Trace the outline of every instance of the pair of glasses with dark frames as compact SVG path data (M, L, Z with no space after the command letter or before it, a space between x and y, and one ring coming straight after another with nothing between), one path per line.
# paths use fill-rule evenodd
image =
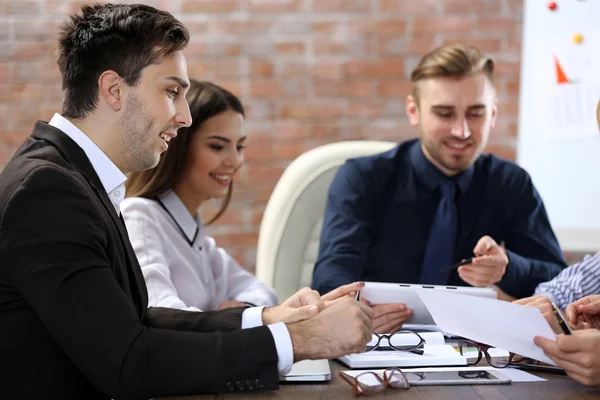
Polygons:
M469 355L469 353L477 352L477 357L467 359L467 365L477 365L482 359L484 357L489 365L496 368L505 368L512 365L540 365L539 361L510 352L505 355L492 357L488 351L494 347L483 344L467 341L459 342L459 350L461 355Z
M366 351L381 350L388 350L405 351L420 355L423 355L425 341L418 333L410 330L401 330L391 334L382 334L372 333L373 336L371 341L367 344Z

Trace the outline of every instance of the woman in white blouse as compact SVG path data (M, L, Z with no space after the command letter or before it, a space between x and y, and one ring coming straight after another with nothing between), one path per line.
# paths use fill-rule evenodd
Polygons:
M148 287L149 305L190 310L213 310L246 305L271 306L277 303L276 291L261 282L235 262L233 258L215 244L215 240L205 234L205 226L197 211L203 202L210 198L223 199L221 209L206 225L218 219L226 209L231 198L234 175L244 161L243 150L246 137L244 130L244 109L238 98L228 91L211 83L192 80L187 96L193 121L189 128L180 129L176 138L171 142L156 168L131 174L127 181L127 197L120 207L135 251L139 261Z

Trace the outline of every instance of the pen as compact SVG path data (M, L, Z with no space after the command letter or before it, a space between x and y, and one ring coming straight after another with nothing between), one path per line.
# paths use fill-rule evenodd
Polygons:
M565 335L571 335L572 333L570 328L556 305L552 300L551 302L553 310L552 311L555 316L560 327L562 331Z
M449 270L457 268L464 265L469 264L472 262L475 257L471 257L466 259L452 265L446 268L446 270Z
M356 294L356 301L360 301L360 290L358 290Z

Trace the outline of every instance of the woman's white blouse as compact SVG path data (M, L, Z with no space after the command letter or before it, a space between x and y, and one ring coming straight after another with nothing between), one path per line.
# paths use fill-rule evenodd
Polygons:
M138 259L148 288L149 306L158 306L195 311L204 310L216 310L221 302L234 299L260 306L271 306L276 304L277 298L275 291L261 282L253 275L240 266L221 248L217 247L214 238L204 235L204 227L199 216L195 218L189 213L174 191L170 191L153 200L139 197L125 199L121 204L121 209L132 244Z

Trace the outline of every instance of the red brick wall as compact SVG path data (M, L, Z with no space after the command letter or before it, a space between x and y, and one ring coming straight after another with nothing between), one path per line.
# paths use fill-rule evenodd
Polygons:
M404 99L411 87L407 79L411 69L425 52L445 43L466 41L492 54L496 61L500 111L499 123L490 140L489 151L510 159L514 159L517 127L522 0L157 0L144 3L168 10L184 21L192 33L192 42L186 51L190 76L215 81L241 96L248 110L247 129L249 136L246 167L241 171L230 210L210 229L219 244L226 248L248 269L254 269L258 229L267 200L282 171L296 156L314 147L339 140L366 139L402 140L418 135L407 123L404 113ZM36 119L48 119L61 108L60 77L53 58L55 36L59 23L83 2L63 0L1 0L0 5L0 169L29 132Z

